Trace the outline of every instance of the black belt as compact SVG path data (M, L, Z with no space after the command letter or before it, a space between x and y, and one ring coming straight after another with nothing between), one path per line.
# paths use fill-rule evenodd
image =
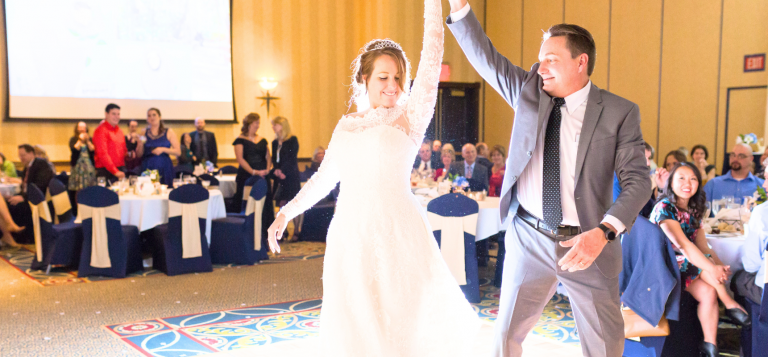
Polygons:
M581 233L581 228L576 226L565 226L561 225L553 230L542 220L530 213L520 205L517 211L517 216L521 218L526 223L541 233L556 241L566 241Z

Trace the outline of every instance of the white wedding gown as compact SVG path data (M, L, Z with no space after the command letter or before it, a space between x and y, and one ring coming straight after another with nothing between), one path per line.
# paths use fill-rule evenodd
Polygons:
M280 211L289 220L309 208L341 182L341 190L333 219L328 232L323 275L324 294L320 322L320 335L324 356L350 356L425 357L466 356L481 323L445 264L427 221L425 211L412 193L410 187L410 175L412 164L433 114L443 50L443 28L440 0L426 0L424 47L411 96L404 106L372 109L363 117L343 116L336 128L321 166L296 197Z

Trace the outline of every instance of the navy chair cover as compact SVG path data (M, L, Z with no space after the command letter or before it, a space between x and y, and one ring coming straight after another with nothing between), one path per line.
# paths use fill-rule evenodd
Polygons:
M742 334L742 352L745 357L768 357L768 346L765 341L768 341L768 292L765 290L768 289L768 284L764 284L763 291L762 300L760 304L744 297L746 304L745 308L749 311L752 321L751 331L744 331L748 329L743 329ZM768 245L763 258L768 259Z
M433 200L428 204L427 211L443 217L463 217L479 213L479 207L477 202L463 195L457 194L447 194ZM466 284L460 286L468 301L474 303L478 303L481 301L479 289L478 266L476 251L475 236L471 234L464 232L464 252L465 258ZM441 245L442 233L440 230L432 231L440 247Z
M244 191L242 203L240 213L232 214L233 216L243 218L241 217L245 217L245 212L247 204L247 198L249 195L249 193L257 182L261 181L265 181L265 190L266 188L266 180L259 176L252 176L247 179L244 184ZM265 193L266 195L266 190Z
M220 168L219 171L222 174L237 174L238 169L236 167L229 165L228 165Z
M119 220L107 217L106 222L106 227L108 238L108 249L111 267L101 268L91 266L91 260L93 240L93 227L92 218L84 218L82 224L83 240L78 273L79 277L98 275L120 278L134 272L143 270L141 251L141 243L138 228L134 226L122 226ZM106 188L97 186L84 189L79 192L77 200L81 210L87 206L95 208L105 208L115 205L119 205L119 198L117 194Z
M80 225L70 222L63 224L54 225L52 221L48 220L51 216L49 208L48 218L43 214L39 215L40 242L42 254L42 259L38 259L36 251L30 269L37 270L45 269L49 270L52 265L57 265L71 267L76 267L79 261L80 248L82 244L82 229ZM47 209L47 204L44 204L45 198L37 186L33 184L28 184L28 198L31 209L37 209L42 203ZM34 227L28 227L28 229L34 229Z
M57 178L53 178L49 183L48 191L52 204L50 205L53 209L52 214L58 216L58 222L61 223L72 222L75 218L72 211L71 202L68 206L64 203L69 201L69 197L67 187Z
M239 217L229 214L227 218L212 220L210 253L212 262L216 264L227 264L250 265L268 259L268 246L263 236L260 249L256 249L254 218L261 219L261 213L250 213L244 217ZM255 184L251 181L252 187L250 197L257 201L265 199L267 192L267 181L257 176L248 180L255 179Z
M203 174L198 177L198 181L202 181L203 180L208 181L210 182L210 186L219 186L219 182L217 178L212 175L208 174Z
M153 252L153 265L155 269L162 271L170 276L196 272L212 272L212 267L206 235L206 218L198 218L201 244L201 256L192 258L183 258L182 233L183 235L182 215L168 218L168 223L155 227L154 231L155 245ZM198 185L183 185L169 193L169 201L185 204L193 204L209 200L209 192L205 189Z
M303 241L318 241L325 242L330 224L334 215L336 203L334 200L325 198L304 213L304 218L301 227L299 240Z

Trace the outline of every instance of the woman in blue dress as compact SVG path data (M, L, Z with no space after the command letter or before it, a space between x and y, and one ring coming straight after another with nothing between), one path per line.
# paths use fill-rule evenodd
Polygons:
M137 150L137 154L142 157L142 171L149 170L157 170L160 175L160 183L170 186L173 186L174 172L173 164L170 155L180 156L180 147L179 140L175 133L172 129L164 127L161 117L160 111L156 108L150 108L147 113L147 120L148 126L145 132L146 141L140 141Z

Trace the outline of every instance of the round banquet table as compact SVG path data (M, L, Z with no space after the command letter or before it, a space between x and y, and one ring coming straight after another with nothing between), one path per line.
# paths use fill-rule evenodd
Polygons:
M230 198L234 196L236 192L236 183L235 181L236 175L223 175L217 178L219 181L219 187L218 189L222 194L224 198Z
M2 183L4 184L0 184L0 194L4 197L8 197L13 196L20 193L21 191L20 184Z
M499 211L500 198L496 197L487 197L482 201L477 201L479 208L476 232L476 241L484 240L500 232L506 230L509 222L509 219L503 224L500 222ZM426 208L431 199L426 196L419 195L415 196L420 200L422 206Z
M737 233L732 233L710 234L706 235L708 243L711 248L725 265L730 265L733 272L743 269L742 258L744 254L743 249L745 238L741 231Z
M121 222L122 225L132 225L138 227L139 231L142 232L168 222L168 212L169 208L168 199L168 193L160 195L153 195L145 197L141 197L133 194L125 194L120 196ZM225 204L222 194L218 189L209 190L209 202L208 211L206 219L206 237L210 245L211 219L226 218Z

